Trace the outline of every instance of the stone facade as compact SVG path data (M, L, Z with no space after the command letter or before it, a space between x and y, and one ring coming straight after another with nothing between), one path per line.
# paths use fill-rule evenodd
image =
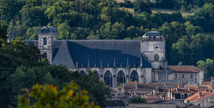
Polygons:
M95 71L99 77L101 81L105 82L108 86L115 87L122 83L126 83L130 81L138 81L144 83L149 83L155 81L166 80L168 79L167 62L165 55L165 41L163 35L160 33L155 31L149 32L143 35L141 40L57 40L57 28L53 27L44 27L39 29L38 37L38 41L32 41L26 40L26 42L33 42L41 51L41 53L45 55L45 57L51 64L62 65L66 66L69 70L74 71L78 71L82 74L88 74L88 70Z
M194 66L168 66L169 68L169 72L168 79L174 81L186 83L189 83L194 82L198 84L202 84L204 77L204 71Z

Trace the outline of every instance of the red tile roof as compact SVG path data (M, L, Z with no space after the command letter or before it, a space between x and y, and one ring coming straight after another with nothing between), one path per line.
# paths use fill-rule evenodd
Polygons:
M184 73L182 72L192 73L196 73L202 71L202 70L194 66L168 66L172 71L177 72Z
M162 98L158 95L147 95L147 99L146 97L147 103L151 103L162 100L164 99Z
M202 96L200 97L198 97L199 92L198 94L198 92L193 95L185 99L185 101L193 102L196 101L200 101L206 98L206 94L207 96L208 97L214 94L214 92L202 92Z
M195 89L199 87L194 84L187 84L183 87L186 89L190 88L191 89Z
M174 94L187 93L194 93L199 92L195 89L192 89L188 88L190 89L180 88L181 89L176 88L178 89L173 89L172 92Z

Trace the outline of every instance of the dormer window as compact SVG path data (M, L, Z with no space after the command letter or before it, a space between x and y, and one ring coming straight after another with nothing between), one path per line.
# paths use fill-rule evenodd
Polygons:
M43 45L47 45L47 38L45 36L43 39Z
M156 54L154 57L154 59L155 61L159 61L159 55Z

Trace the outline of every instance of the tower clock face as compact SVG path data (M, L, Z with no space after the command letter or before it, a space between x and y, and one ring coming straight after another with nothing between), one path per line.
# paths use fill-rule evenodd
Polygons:
M158 50L159 48L159 46L160 45L156 44L153 46L154 50Z

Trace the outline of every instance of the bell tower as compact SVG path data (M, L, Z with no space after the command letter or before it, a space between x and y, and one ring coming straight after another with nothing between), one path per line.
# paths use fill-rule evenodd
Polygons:
M164 36L159 32L155 31L151 31L146 33L142 36L141 43L141 52L147 59L151 64L152 65L153 77L153 81L166 80L168 75L166 75L167 65L167 61L165 57L165 41Z
M42 55L43 54L44 54L44 58L48 60L51 64L52 60L52 54L53 46L54 42L52 41L57 40L57 34L58 36L57 28L55 27L47 26L43 26L45 27L40 27L38 33L38 49L40 49Z

